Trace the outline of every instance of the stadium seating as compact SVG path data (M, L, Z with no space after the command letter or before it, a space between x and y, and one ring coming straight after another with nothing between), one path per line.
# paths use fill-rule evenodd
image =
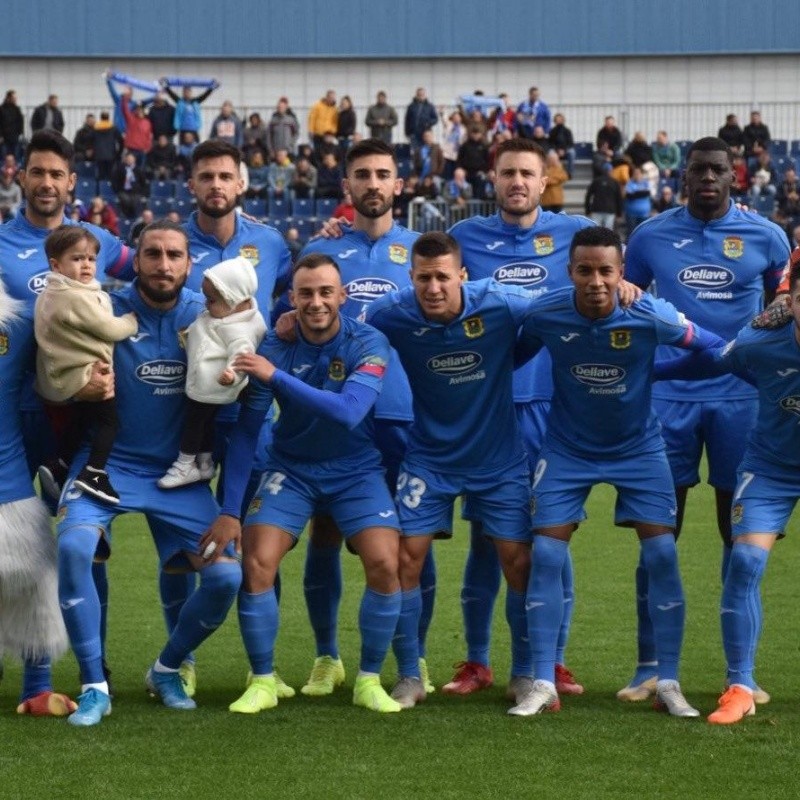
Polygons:
M189 189L187 182L177 180L175 188L175 196L176 200L186 200L193 201L194 197Z
M399 177L405 180L410 176L413 171L413 161L409 158L398 159L397 165L398 167L398 177Z
M314 216L314 200L310 198L299 198L295 197L292 201L292 205L291 216L294 218L309 218Z
M334 209L338 206L340 202L338 198L318 198L316 201L316 206L315 215L320 218L325 219L329 218L333 213Z
M117 203L117 195L112 186L111 182L107 180L100 180L98 183L98 194L105 200L110 203Z
M173 209L174 202L172 198L162 197L151 197L148 204L154 215L157 219L163 217Z
M676 143L680 151L682 160L685 161L688 151L692 143L692 140L680 140L676 142Z
M75 171L78 178L96 179L96 167L94 162L88 161L80 161L75 163Z
M792 157L784 156L785 157L780 157L775 160L775 167L781 177L784 175L787 169L796 169L796 162Z
M249 198L244 201L244 205L243 207L245 212L250 215L258 218L265 217L267 212L267 201L261 198Z
M133 219L128 219L124 217L120 217L118 221L119 235L122 240L128 241L130 233L133 223Z
M770 143L769 149L771 156L775 159L789 155L789 144L787 140L779 139L773 139Z
M397 143L394 145L395 155L398 160L405 159L409 159L411 156L411 147L409 143Z
M177 211L181 218L183 220L187 219L194 209L194 203L190 200L179 198L173 201L174 203L173 210Z
M150 186L150 198L173 198L175 195L175 181L153 181Z
M575 154L576 160L582 160L591 161L593 154L593 144L590 142L577 142L575 145Z
M305 218L292 218L289 222L288 227L293 227L297 228L300 238L303 242L307 241L319 227L319 222L314 218L309 217Z
M278 197L271 195L268 201L268 215L270 218L281 219L289 216L289 201L284 197Z

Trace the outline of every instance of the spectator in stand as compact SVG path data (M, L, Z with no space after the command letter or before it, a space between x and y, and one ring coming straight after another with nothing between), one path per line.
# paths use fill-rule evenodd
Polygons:
M755 158L755 167L751 181L751 186L750 190L752 202L755 205L759 200L762 195L768 197L775 198L777 193L778 174L771 159L770 151L762 149Z
M3 169L9 170L13 175L16 180L20 167L15 156L9 153L4 157L3 162Z
M157 138L155 143L147 155L145 165L145 174L148 179L160 181L170 180L175 177L178 165L178 154L175 146L163 132Z
M467 173L463 168L457 167L451 180L446 184L444 196L448 203L452 206L462 210L466 209L467 202L471 200L473 196L473 191L472 186L467 179ZM462 214L455 216L464 216Z
M63 134L64 127L64 117L58 105L58 96L52 93L46 102L35 108L31 118L31 131L35 132L42 129L51 129Z
M122 112L126 122L126 128L123 138L123 144L126 150L130 152L135 156L137 165L140 169L144 169L147 153L151 150L153 142L152 124L145 114L145 109L143 103L134 103L131 107L123 101L122 106Z
M546 155L545 166L546 185L540 199L540 205L543 210L555 213L561 212L564 207L564 184L569 180L569 176L563 166L557 152L553 150L549 150Z
M434 182L438 182L443 179L445 162L441 146L435 142L433 130L428 130L423 134L421 147L414 154L414 170L420 180L429 175L434 178Z
M595 177L604 174L609 174L612 168L614 155L611 146L606 142L602 142L598 148L593 154L592 159L592 170Z
M371 137L378 139L387 143L391 143L392 139L392 128L398 124L398 116L395 108L388 104L386 92L382 91L378 91L376 98L376 103L368 108L367 114L365 120L365 124L369 128Z
M147 193L147 181L143 170L137 166L135 155L126 151L121 162L116 165L112 173L111 180L112 187L117 195L117 200L120 211L125 218L131 219L135 217L141 200Z
M291 190L296 197L305 198L314 197L317 184L317 169L310 162L307 158L299 157L295 165L295 169L290 186Z
M180 133L178 149L178 162L177 173L187 179L191 174L191 161L194 150L197 146L198 142L196 134L191 131L184 131Z
M299 230L295 227L289 227L284 235L284 238L291 257L292 263L294 263L302 250L304 245L300 238Z
M422 137L425 131L433 128L438 120L437 110L427 97L425 88L419 87L406 111L404 123L404 130L413 150L418 149L422 144Z
M320 166L317 171L317 184L315 197L342 199L342 182L344 174L335 154L331 152L327 152L322 156L322 160Z
M750 122L743 130L745 157L748 161L751 171L755 170L754 164L761 152L768 151L771 140L769 129L762 121L760 112L756 111L751 111Z
M533 139L535 127L542 126L545 137L549 134L551 126L551 116L549 108L540 98L539 89L534 86L529 89L528 99L523 101L518 105L516 115L516 131L521 138Z
M479 129L484 140L488 141L488 133L489 127L485 118L480 108L473 108L467 115L467 127L468 131L475 128Z
M627 155L615 157L612 161L612 165L610 173L613 178L619 183L623 196L627 184L631 177L631 171L632 163Z
M546 153L551 149L551 145L543 127L541 126L536 126L530 139L540 147Z
M15 216L22 202L22 192L20 186L15 180L15 174L13 169L4 168L0 174L0 222L5 222Z
M227 100L222 103L219 113L212 123L208 138L223 141L241 149L243 145L243 128L242 123L235 111L231 101Z
M119 233L118 217L113 207L100 196L96 196L92 200L88 208L85 209L85 221L107 230L118 237Z
M275 160L268 166L268 183L269 187L276 195L281 196L294 180L295 166L289 158L289 155L286 149L279 149L275 156Z
M557 113L553 120L554 124L548 135L549 148L554 149L558 155L562 163L566 161L566 170L569 178L572 178L574 169L575 153L574 140L572 132L565 124L565 118L563 114Z
M608 145L615 156L621 153L623 144L623 134L616 125L615 118L609 115L605 118L604 125L599 130L596 137L596 148L599 150L604 143Z
M264 158L260 149L255 149L251 154L248 160L248 187L245 194L248 198L266 198L269 185L269 168L264 162Z
M800 224L797 224L790 233L790 247L793 249L800 247Z
M444 130L441 148L444 161L443 176L444 180L450 180L453 176L457 163L459 149L466 139L468 130L464 124L463 117L460 111L452 111L446 121L442 113L442 119Z
M516 126L516 111L509 101L509 97L507 93L500 93L498 96L505 105L501 108L496 108L490 120L490 127L493 135L499 132L510 132L513 136Z
M667 132L662 130L657 132L656 143L652 151L652 158L659 170L659 174L661 178L678 178L681 161L680 149L676 143L670 142Z
M353 137L356 133L357 119L351 98L345 94L341 99L339 104L336 135L339 145L339 153L342 160L353 141Z
M649 144L643 132L637 130L624 152L630 158L632 165L641 168L647 161L653 161L653 149Z
M253 111L248 118L248 124L243 131L243 142L242 146L243 156L249 164L252 156L256 152L260 152L262 156L262 160L265 164L269 156L269 135L267 127L261 118L259 113Z
M800 181L798 181L796 170L790 166L784 174L783 180L778 184L776 196L777 206L775 217L775 221L787 231L787 235L791 236L793 230L800 222Z
M174 124L175 118L175 108L169 104L163 91L158 91L154 97L152 103L148 109L147 115L151 123L154 139L156 140L162 135L166 136L169 142L172 143L176 132Z
M335 219L344 218L352 225L355 218L355 209L352 202L352 198L349 192L345 191L342 200L334 210L331 216Z
M18 159L22 159L22 150L21 141L24 131L24 117L17 103L17 96L15 90L8 90L0 107L0 155L12 154Z
M489 149L482 132L479 127L469 127L467 139L459 149L457 164L465 171L467 179L472 187L472 196L478 199L483 199L482 193L487 173L490 167L489 160Z
M122 134L111 121L109 112L103 110L100 114L100 118L95 127L95 160L97 168L97 176L101 181L110 179L113 169L120 157L123 145Z
M202 122L200 106L220 84L215 81L203 92L197 96L192 96L192 86L184 86L180 97L174 92L166 78L161 78L161 84L167 94L176 104L174 113L173 126L179 134L191 133L196 144L200 139L200 133ZM190 168L186 172L187 176L191 172ZM185 141L182 135L180 140Z
M731 196L735 203L746 204L748 200L748 196L750 188L750 177L746 162L742 153L733 154L732 172L733 170L733 181L731 187Z
M731 149L734 154L743 154L745 143L744 133L738 122L738 117L734 114L727 114L725 125L718 130L718 138L722 139Z
M146 226L154 221L153 211L148 208L144 208L138 218L132 224L129 236L129 242L131 246L136 247L142 232Z
M73 142L76 162L85 162L94 160L96 117L91 113L87 113L84 123L75 135Z
M288 98L282 95L278 101L276 108L272 115L268 124L268 135L267 140L270 158L274 160L278 151L284 150L293 157L297 152L297 142L299 135L299 123L294 113L290 108Z
M584 202L585 214L596 223L611 230L615 229L615 220L623 216L623 206L622 193L619 183L611 176L609 172L604 170L595 176L587 189Z
M675 197L674 189L668 184L664 184L661 188L659 193L656 199L653 203L651 213L655 215L671 209L676 208L680 205Z
M631 170L630 178L625 187L625 211L627 235L629 238L635 228L650 216L651 208L651 201L650 186L642 171L641 167L633 166Z
M336 103L336 92L330 88L324 96L317 101L310 109L308 119L308 132L312 142L315 156L319 164L326 137L336 137L338 123L338 111Z
M112 73L107 70L104 74L106 80L106 84L114 105L113 120L114 124L124 136L127 131L127 117L125 111L133 113L138 103L133 98L133 88L126 84L122 92L118 92L115 85L116 78L112 78ZM154 94L142 101L143 107L145 107L153 100Z

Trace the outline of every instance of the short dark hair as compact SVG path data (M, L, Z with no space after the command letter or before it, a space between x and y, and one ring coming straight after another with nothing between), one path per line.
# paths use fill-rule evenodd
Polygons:
M501 142L497 147L495 153L495 166L499 161L501 156L506 153L532 153L538 156L544 165L546 158L546 154L543 148L537 143L525 138L513 138Z
M579 230L573 237L569 251L569 257L571 262L575 250L579 247L612 247L618 251L621 258L623 253L622 242L618 234L611 229L601 226L589 226Z
M182 225L166 218L164 218L150 223L143 228L140 233L137 245L137 253L141 250L146 236L149 232L164 231L172 231L178 233L183 237L187 251L189 250L189 240L187 232Z
M228 156L232 158L238 168L242 161L241 151L236 147L224 141L210 139L203 142L196 147L192 153L191 160L192 169L196 166L199 161L212 158L218 158Z
M730 164L733 164L733 153L731 149L725 141L717 137L710 136L704 137L692 143L687 152L686 159L687 163L693 152L724 152L726 155Z
M389 144L377 138L366 138L354 144L347 152L345 158L346 169L356 160L362 157L374 155L389 156L396 165L396 159L393 147Z
M443 232L435 231L422 234L414 243L412 247L412 266L414 256L419 256L423 258L435 258L451 254L455 254L460 263L461 257L461 249L457 241L452 236Z
M62 224L51 232L44 241L45 253L48 259L58 259L67 251L82 241L86 241L94 245L95 253L99 252L101 245L97 237L87 228L81 225Z
M25 150L24 159L26 166L29 161L31 155L36 152L51 152L57 155L66 161L70 172L72 172L74 157L74 149L72 144L63 135L52 129L44 129L36 132L32 135Z
M323 266L330 265L340 274L340 268L337 262L330 256L326 254L318 252L311 252L299 259L292 267L292 277L301 269L315 269Z

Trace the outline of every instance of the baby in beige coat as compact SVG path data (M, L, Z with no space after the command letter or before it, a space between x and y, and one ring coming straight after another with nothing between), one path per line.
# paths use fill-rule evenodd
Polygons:
M88 384L95 362L113 363L113 344L137 333L138 325L135 315L131 313L114 317L110 298L101 288L95 277L97 254L101 244L90 231L79 225L62 225L51 233L45 241L45 249L51 268L46 287L37 299L35 307L35 334L38 346L36 388L44 400L52 404L66 404ZM40 477L57 485L63 481L68 466L87 430L94 426L88 461L73 482L74 486L105 502L119 503L119 496L110 484L105 467L118 427L115 398L99 401L77 401L69 404L70 418L59 446L58 461L40 467Z

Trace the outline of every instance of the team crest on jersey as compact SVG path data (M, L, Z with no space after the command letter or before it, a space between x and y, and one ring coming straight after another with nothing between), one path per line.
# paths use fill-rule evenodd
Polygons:
M744 243L741 237L735 236L725 237L723 241L723 253L727 258L738 259L743 255L744 247Z
M406 264L408 260L408 249L404 245L398 244L391 244L389 247L389 258L392 262L400 264Z
M254 497L251 502L247 509L246 516L249 515L254 514L260 511L262 505L262 501L260 497Z
M335 358L330 362L328 376L331 380L338 381L344 380L345 376L345 367L343 362L340 358Z
M3 356L7 354L9 349L9 343L8 336L4 334L0 334L0 356Z
M631 330L612 330L610 333L610 343L612 348L617 349L626 349L630 347L631 343Z
M733 524L740 524L743 519L744 508L742 503L736 503L733 507L731 513L731 520Z
M251 263L254 268L257 267L260 260L259 249L254 245L247 244L241 247L239 252L239 256L244 258Z
M468 338L477 338L483 335L485 331L483 321L481 317L477 316L475 317L471 317L463 321L462 325Z
M181 349L186 350L187 341L188 335L188 327L178 330L177 335L179 345Z
M535 253L540 256L548 255L554 252L554 244L553 237L548 234L534 236L533 244Z

